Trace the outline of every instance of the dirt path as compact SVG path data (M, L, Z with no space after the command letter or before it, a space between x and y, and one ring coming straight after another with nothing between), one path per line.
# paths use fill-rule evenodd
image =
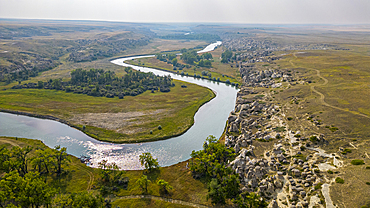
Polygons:
M163 197L148 195L132 195L128 196L124 196L115 198L116 200L119 199L138 199L142 198L146 199L159 200L175 204L177 204L194 207L201 208L207 208L207 206L202 205L189 202L187 202L179 200L171 199Z
M19 145L15 143L11 140L5 139L7 138L0 138L0 141L6 143L7 143L13 146L18 146L19 148Z
M79 166L75 164L74 164L77 168L87 173L88 174L90 179L89 180L88 187L87 185L87 190L90 190L92 185L94 181L94 174L90 171L83 167Z
M370 116L368 116L364 114L360 113L356 111L353 111L345 109L331 105L325 102L325 95L320 92L316 90L314 85L312 85L311 88L312 92L313 91L320 96L320 101L321 101L323 105L339 110L346 112L353 113L351 114L362 116L370 119ZM313 68L309 68L305 67L308 69L314 70L317 72L317 76L323 80L324 80L324 83L322 84L319 85L322 86L323 86L327 84L328 82L328 80L322 76L321 75L319 70ZM294 67L296 67L296 65L290 59L290 64ZM296 59L297 58L296 53L293 53L293 55ZM318 86L317 84L316 86Z

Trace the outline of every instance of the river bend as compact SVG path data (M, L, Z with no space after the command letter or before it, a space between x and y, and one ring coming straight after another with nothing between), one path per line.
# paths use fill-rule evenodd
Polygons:
M209 102L202 106L194 116L194 125L186 132L182 135L165 140L144 143L130 144L115 144L96 140L86 135L80 131L61 123L55 121L5 113L0 113L0 136L6 136L21 137L41 140L49 147L60 145L67 148L68 153L78 157L82 155L91 157L92 167L96 167L98 162L105 159L109 162L116 162L119 167L126 170L142 169L139 162L139 155L145 152L150 152L159 162L160 166L168 166L189 159L191 151L201 149L205 140L208 135L213 135L218 139L222 134L229 114L234 108L237 91L234 87L228 86L223 83L219 83L207 80L193 78L145 67L136 66L124 63L126 60L142 58L152 56L136 56L117 59L110 62L122 66L128 66L143 72L152 72L157 75L170 75L173 79L180 80L207 87L216 93L216 97ZM211 46L206 47L207 51L212 50L221 43L216 43Z

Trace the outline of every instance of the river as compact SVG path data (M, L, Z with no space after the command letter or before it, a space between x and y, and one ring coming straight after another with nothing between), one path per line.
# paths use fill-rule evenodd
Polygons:
M129 66L137 70L145 72L152 72L157 75L169 75L174 79L180 80L207 87L216 93L216 97L209 102L202 106L194 116L194 125L186 132L183 135L165 140L153 142L132 144L116 144L98 141L73 128L61 123L55 121L5 113L0 113L0 136L6 136L21 137L41 140L49 147L60 145L67 148L68 153L78 157L82 155L91 156L92 167L96 167L98 162L105 159L109 162L116 162L119 167L126 170L142 169L139 160L139 155L145 152L150 152L159 162L160 166L168 166L189 159L191 151L201 149L205 140L208 135L213 135L218 139L222 134L229 114L234 108L237 91L234 87L229 86L223 83L183 76L150 68L135 66L124 63L125 60L143 58L152 56L138 56L134 57L122 58L111 61L114 65ZM218 44L212 44L212 51ZM210 51L210 47L206 50Z

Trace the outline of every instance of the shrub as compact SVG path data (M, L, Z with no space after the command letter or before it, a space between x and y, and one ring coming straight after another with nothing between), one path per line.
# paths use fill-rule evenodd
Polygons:
M150 134L153 134L153 131L151 129Z
M366 182L367 185L370 185L370 182Z
M330 174L333 174L333 171L330 170L326 171Z
M341 153L345 155L345 154L353 152L351 151L353 150L346 148L345 148Z
M311 142L317 142L318 140L319 139L315 136L311 136L310 139Z
M363 165L364 163L364 161L363 160L355 159L356 160L352 160L351 163L353 165Z
M315 185L314 189L317 190L322 188L322 183L317 183L319 184Z
M370 166L367 166L366 169L370 169Z
M338 177L335 179L336 183L338 183L343 184L344 182L344 180Z
M158 127L159 130L162 130L162 128L160 124Z
M291 117L287 117L287 121L288 119L289 121L294 119Z

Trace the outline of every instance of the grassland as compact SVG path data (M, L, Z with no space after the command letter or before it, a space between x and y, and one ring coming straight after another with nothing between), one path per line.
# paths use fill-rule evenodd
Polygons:
M148 174L148 178L152 181L148 189L148 196L156 196L157 200L154 200L142 198L129 198L142 194L141 190L136 182L136 180L140 178L144 171L124 171L124 176L129 178L129 183L126 190L122 189L110 196L113 205L124 207L135 207L136 205L142 207L190 207L186 205L175 204L168 202L162 200L162 197L180 200L184 202L189 202L196 204L210 205L206 198L207 188L205 184L201 181L193 179L192 175L186 167L186 161L172 166L160 168L159 170ZM60 188L61 193L65 193L78 192L87 190L97 194L100 186L100 178L99 169L91 168L80 162L78 158L72 156L68 156L71 161L68 165L63 168L69 173L57 183L52 182L52 185ZM34 150L30 153L30 158L34 155L33 151L37 148L48 148L41 141L37 140L19 138L5 137L0 137L0 145L5 145L9 148L16 146L24 147L28 145L33 147ZM156 184L158 179L163 179L168 182L173 188L169 195L160 195L159 188ZM0 176L4 173L0 172ZM53 180L47 180L51 182Z
M368 203L370 194L367 183L370 173L365 167L370 164L369 150L370 134L370 106L368 102L370 98L370 72L369 45L345 45L350 51L306 51L302 53L293 53L278 61L276 65L290 70L301 78L295 83L270 91L271 97L275 98L276 102L282 104L282 111L286 118L291 117L291 120L287 119L285 125L295 131L301 131L303 135L323 134L328 142L319 146L329 152L341 154L340 148L351 149L341 156L345 166L339 168L332 174L328 175L329 179L342 178L345 182L341 184L333 182L330 188L330 194L334 204L340 207L360 207ZM365 165L354 166L349 163L354 159L361 159L365 161ZM321 123L315 126L312 117Z
M117 98L94 97L85 95L68 93L61 91L49 90L29 89L13 90L9 89L0 91L0 108L18 111L22 111L42 115L51 115L66 120L82 129L83 124L86 126L85 133L100 140L121 143L151 141L166 138L184 133L193 123L193 117L200 106L212 99L215 95L211 90L199 86L178 81L174 81L176 86L171 88L171 92L165 93L158 92L152 93L149 91L137 96L127 96L121 100ZM187 88L182 88L183 83L187 85ZM157 129L160 124L162 129Z
M115 142L132 142L149 141L166 138L183 133L193 124L193 116L200 106L214 97L214 93L205 88L189 84L187 89L179 87L184 83L175 81L176 86L168 93L145 93L136 97L127 96L124 100L90 97L85 95L69 94L61 92L42 90L11 90L10 88L19 82L14 82L8 85L0 82L0 109L22 111L34 114L49 115L68 121L82 130L83 124L87 127L84 132L100 140ZM74 26L64 25L60 32L53 32L48 36L35 36L31 38L21 38L14 40L1 40L0 45L4 51L26 54L30 52L40 54L44 57L54 57L61 64L50 70L42 72L37 77L31 77L21 83L43 81L59 78L66 80L70 79L70 71L79 68L85 69L96 68L113 71L119 76L125 74L124 67L118 66L109 62L114 57L104 58L87 62L72 62L68 60L70 53L65 51L65 47L72 47L76 46L75 40L82 38L89 39L137 39L144 36L140 33L134 33L123 29L113 32L102 29L98 26L87 26L88 30L73 30ZM152 39L149 44L128 49L116 55L115 57L152 53L206 45L204 41L184 41ZM6 66L10 64L5 58L0 57L0 64ZM162 125L162 130L158 130L158 125Z

